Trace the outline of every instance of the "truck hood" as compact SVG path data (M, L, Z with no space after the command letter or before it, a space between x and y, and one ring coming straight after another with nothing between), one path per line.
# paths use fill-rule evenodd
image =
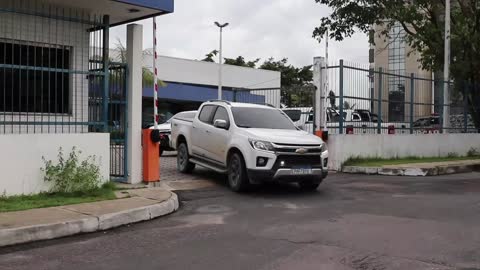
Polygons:
M250 128L245 130L251 139L266 141L274 143L289 144L300 144L298 145L306 144L304 145L313 144L320 144L324 142L318 137L304 131L296 130L270 129L262 129Z

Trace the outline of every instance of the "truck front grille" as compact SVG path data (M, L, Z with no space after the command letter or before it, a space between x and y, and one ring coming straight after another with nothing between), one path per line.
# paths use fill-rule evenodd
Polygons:
M320 155L279 155L277 158L275 165L276 168L290 168L296 166L305 166L320 167L322 166L321 162L321 158ZM285 162L283 166L281 166L281 161Z

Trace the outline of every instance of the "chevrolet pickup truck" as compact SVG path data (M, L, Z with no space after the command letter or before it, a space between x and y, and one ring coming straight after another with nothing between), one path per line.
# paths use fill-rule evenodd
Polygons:
M233 103L226 101L210 101L202 104L194 118L176 117L172 118L172 145L177 151L177 170L183 173L191 173L197 165L228 175L228 182L231 189L238 192L247 190L250 185L270 181L298 183L301 188L307 190L316 190L323 179L327 176L328 152L326 145L320 138L297 128L289 117L281 110L271 106L240 103Z

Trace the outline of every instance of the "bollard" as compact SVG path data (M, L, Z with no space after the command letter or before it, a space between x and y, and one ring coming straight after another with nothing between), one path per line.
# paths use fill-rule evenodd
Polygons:
M395 126L393 125L389 125L388 128L388 134L390 135L394 135L395 133Z
M328 130L317 130L315 133L315 135L321 138L324 142L328 141Z
M353 125L347 125L346 128L346 134L354 134L354 129Z
M160 179L160 174L159 163L160 159L159 154L159 150L160 134L158 130L144 129L142 132L143 159L143 181L147 183L150 182L158 182Z

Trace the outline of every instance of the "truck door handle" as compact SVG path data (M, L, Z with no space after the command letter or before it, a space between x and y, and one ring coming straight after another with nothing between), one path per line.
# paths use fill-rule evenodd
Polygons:
M210 133L210 131L206 130L206 133Z

